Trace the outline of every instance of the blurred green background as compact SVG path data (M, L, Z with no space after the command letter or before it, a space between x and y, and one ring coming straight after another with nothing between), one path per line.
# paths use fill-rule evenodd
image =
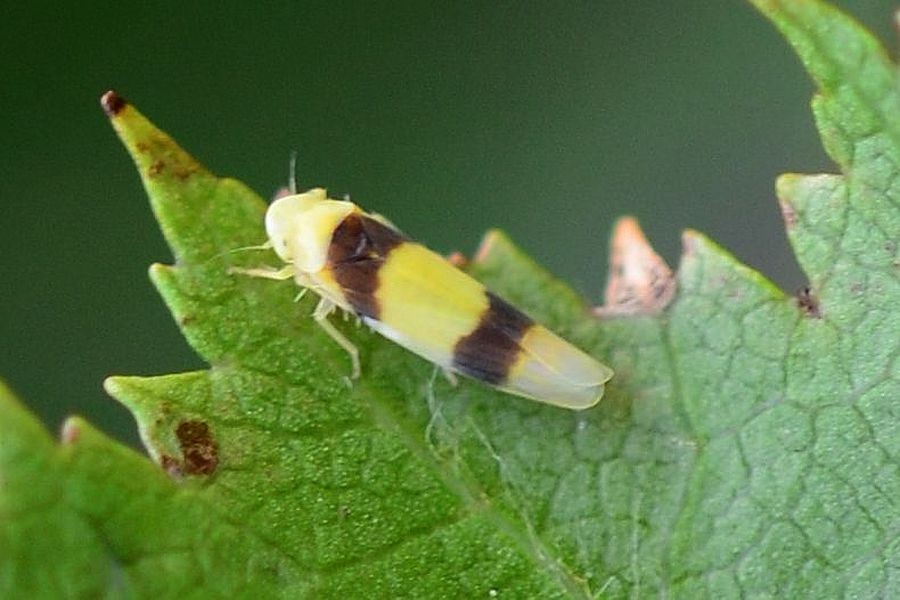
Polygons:
M119 438L136 443L136 431L130 415L102 392L101 381L109 374L162 374L204 367L180 336L146 274L149 263L171 261L130 161L96 102L103 91L114 87L216 173L237 177L266 197L286 181L290 150L297 150L300 186L322 185L384 215L436 250L472 252L485 228L500 226L539 261L597 302L605 280L608 236L613 219L626 213L638 216L653 244L671 264L677 264L680 231L690 226L707 234L791 292L804 283L786 242L772 186L778 173L834 171L819 144L808 108L812 85L784 41L748 4L740 1L613 0L593 3L266 3L107 3L69 7L40 3L7 4L0 24L0 134L2 221L2 296L0 374L54 430L69 413L80 413ZM890 0L838 2L895 47Z

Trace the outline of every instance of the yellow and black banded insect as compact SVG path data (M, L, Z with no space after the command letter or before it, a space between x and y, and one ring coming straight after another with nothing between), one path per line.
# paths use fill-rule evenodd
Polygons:
M241 274L278 280L294 279L296 284L321 296L313 316L331 338L348 352L352 361L352 377L358 377L360 370L357 348L326 318L337 308L354 313L375 331L450 372L463 374L510 393L573 410L593 407L602 397L605 383L612 377L613 371L536 322L439 255L410 240L380 215L367 213L350 201L328 199L324 189L317 188L279 198L269 206L265 221L270 246L286 264L281 268L232 269Z

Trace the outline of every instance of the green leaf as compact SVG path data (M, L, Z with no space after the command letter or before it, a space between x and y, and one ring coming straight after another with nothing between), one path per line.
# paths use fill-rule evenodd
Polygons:
M547 274L496 231L470 271L496 290L612 366L617 372L598 408L578 413L520 400L465 380L454 388L417 357L368 331L338 323L360 348L365 375L350 388L348 358L309 318L315 299L294 302L296 286L228 275L229 265L278 264L272 253L229 251L262 242L265 202L237 181L216 178L116 95L104 97L113 125L134 158L175 259L175 266L154 265L150 274L190 343L211 365L208 371L146 378L112 377L106 388L133 411L153 462L111 441L79 419L69 420L58 445L3 388L0 399L0 595L97 597L198 595L282 597L740 597L887 597L900 593L900 418L900 312L900 178L900 103L895 68L869 33L830 6L813 0L754 1L793 44L821 90L812 104L825 145L844 175L782 176L777 187L790 238L811 285L799 300L788 296L698 233L686 233L675 301L662 314L596 319L573 292Z

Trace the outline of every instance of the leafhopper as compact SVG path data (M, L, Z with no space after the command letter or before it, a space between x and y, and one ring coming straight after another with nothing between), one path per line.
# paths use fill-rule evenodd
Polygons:
M329 199L324 189L316 188L303 193L283 196L271 203L265 218L268 244L285 264L279 268L232 269L241 274L278 280L293 279L297 285L321 297L313 316L326 333L351 356L353 378L360 376L359 354L354 344L327 319L337 308L354 314L375 331L451 373L459 373L509 393L561 407L579 410L594 406L603 396L605 383L614 375L612 370L535 321L433 251L407 238L384 217L366 212L348 200Z

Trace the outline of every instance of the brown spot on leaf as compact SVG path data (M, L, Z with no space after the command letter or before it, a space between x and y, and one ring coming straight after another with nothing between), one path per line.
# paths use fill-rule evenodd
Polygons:
M158 176L164 169L166 165L164 161L160 160L156 160L148 169L148 176L152 178Z
M165 472L171 477L176 478L181 478L184 474L181 463L176 457L164 454L160 456L160 464Z
M817 298L809 286L805 286L797 291L796 298L797 306L807 316L811 318L821 318L820 306Z
M112 118L119 114L127 105L127 101L113 90L109 90L101 96L101 105L106 115L110 118Z
M183 327L189 326L193 324L197 319L196 315L188 314L189 315L184 315L179 318L179 325Z
M610 316L655 314L665 309L674 297L676 285L671 269L649 244L636 219L628 217L619 220L615 227L611 244L610 273L605 293L605 305L594 310L597 316Z
M790 230L797 224L797 214L793 206L785 200L778 200L786 228Z
M173 173L179 180L184 181L192 176L200 170L198 166L194 165L187 165L179 163L175 165L175 167L172 171Z
M186 475L208 475L214 472L218 464L218 446L213 437L209 426L204 421L183 421L177 427L175 432L182 452L183 459L181 469Z

